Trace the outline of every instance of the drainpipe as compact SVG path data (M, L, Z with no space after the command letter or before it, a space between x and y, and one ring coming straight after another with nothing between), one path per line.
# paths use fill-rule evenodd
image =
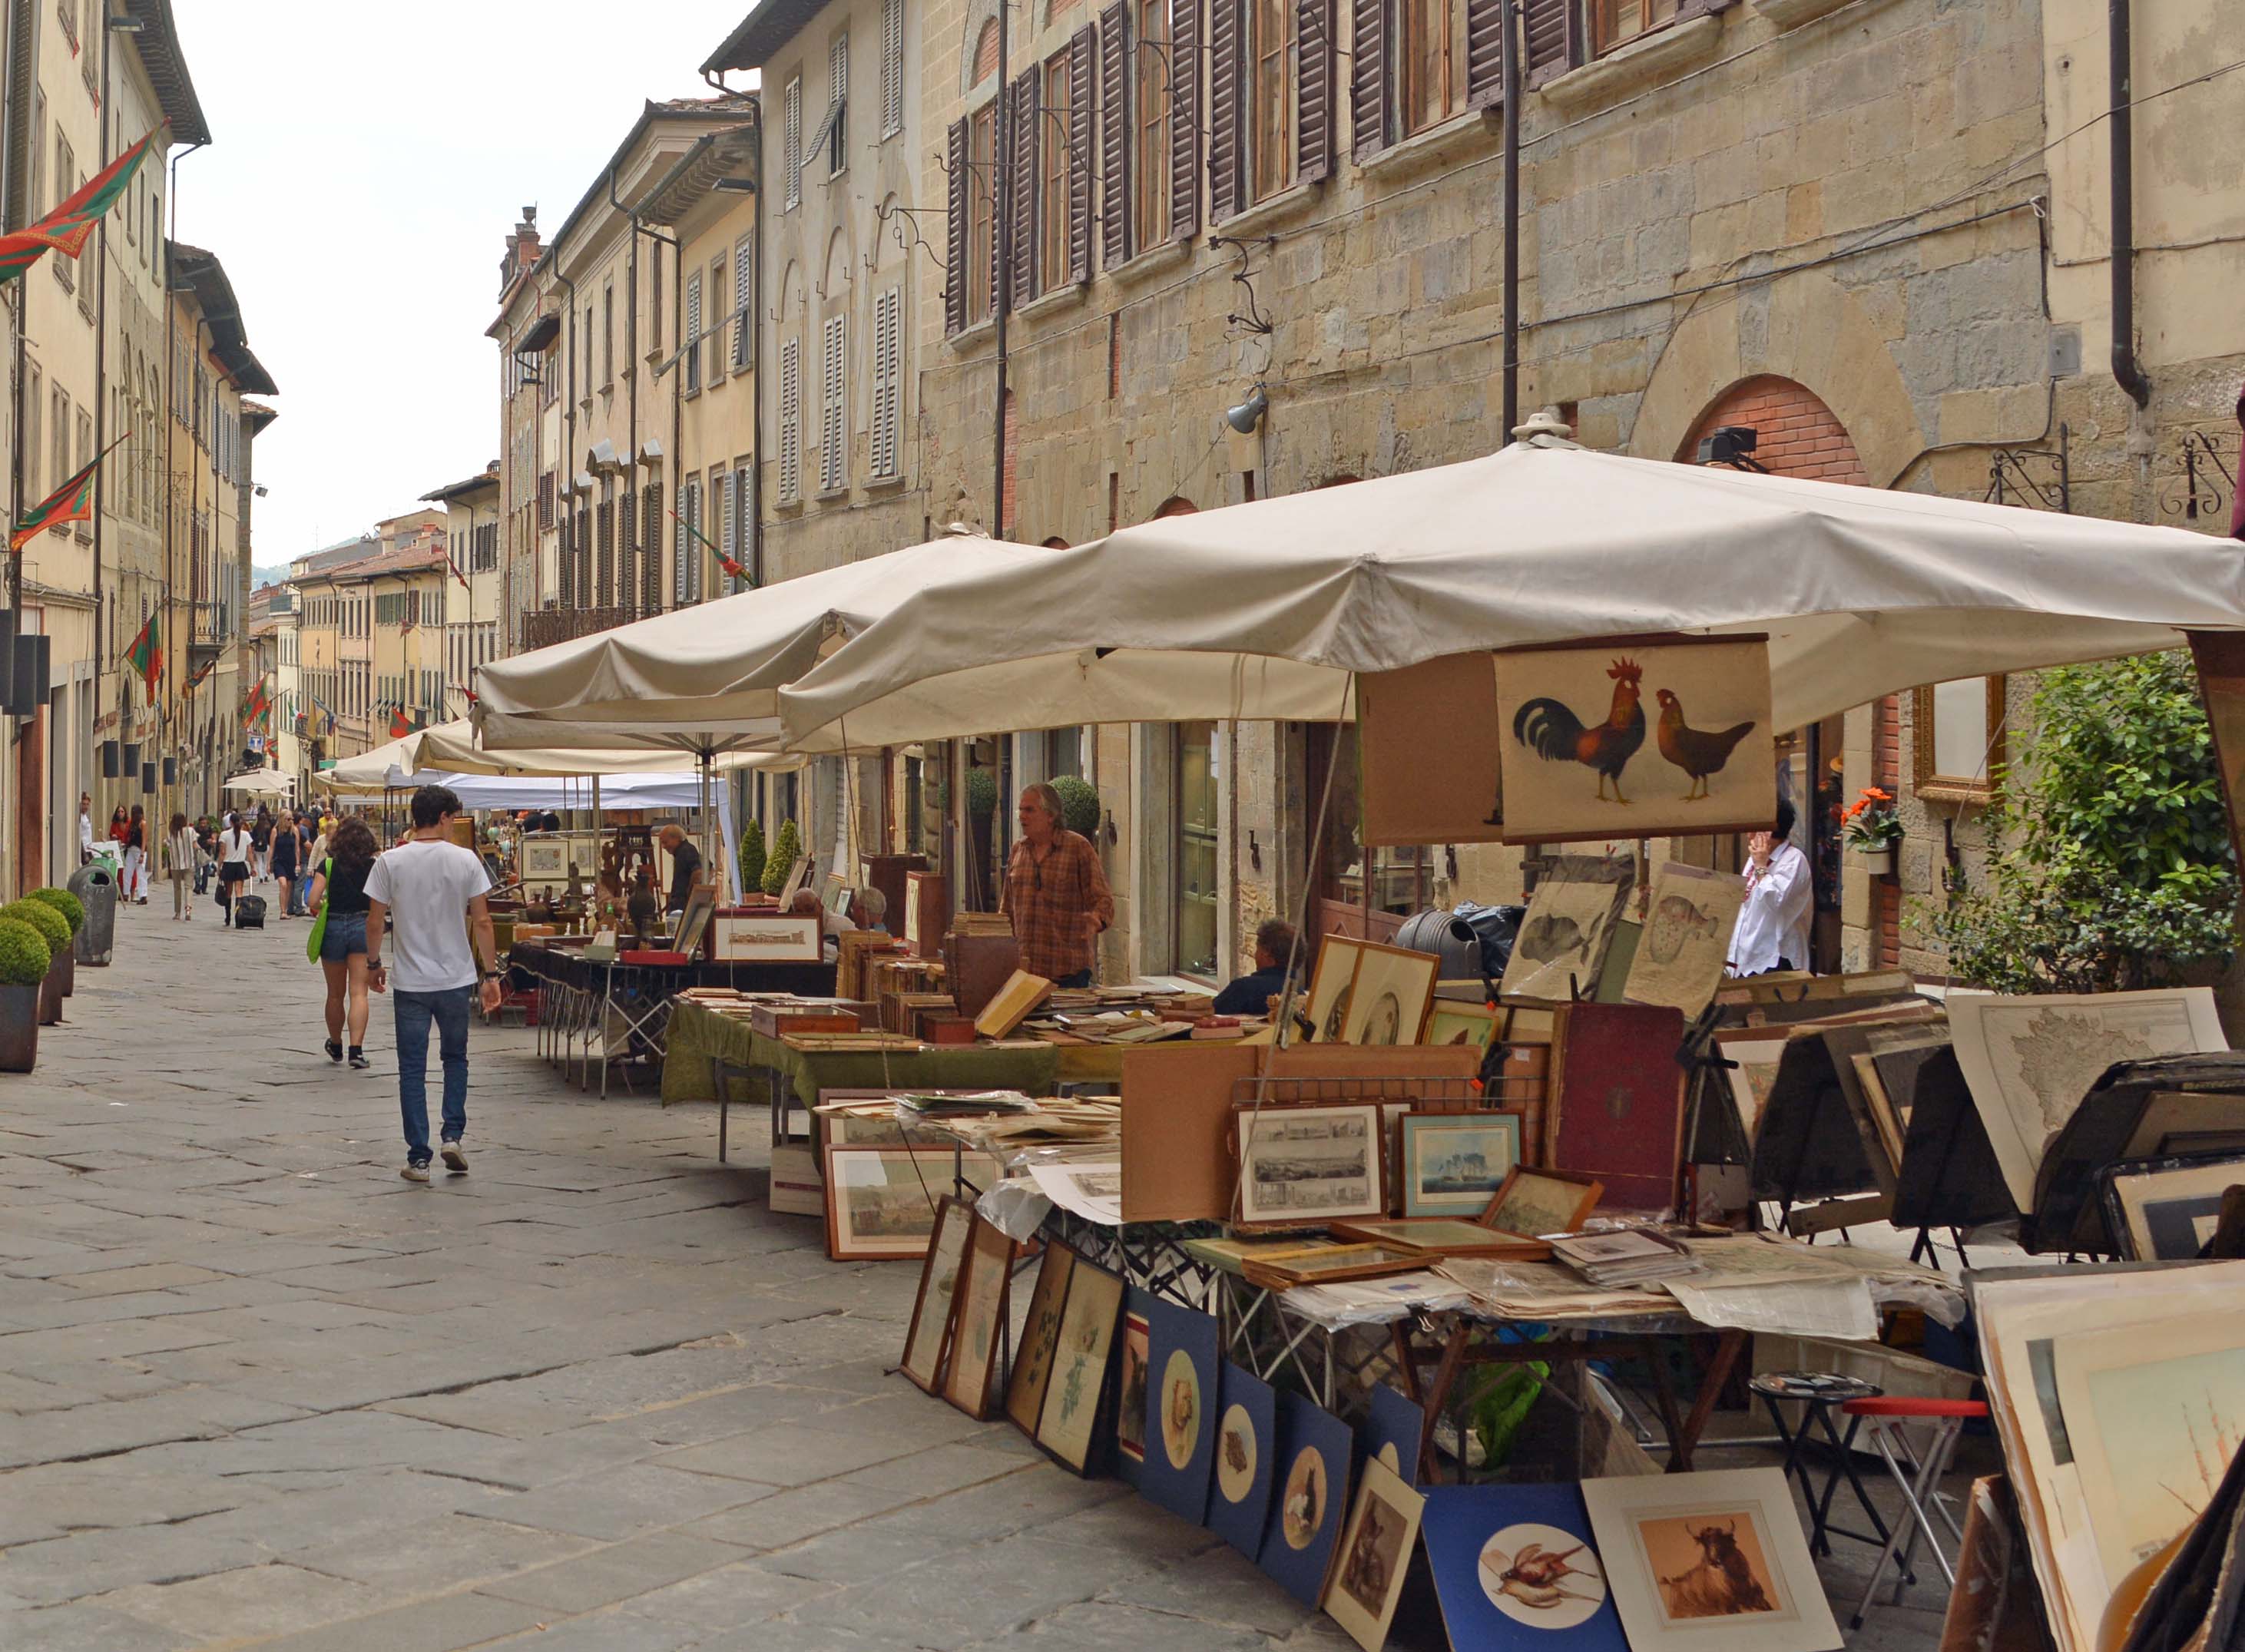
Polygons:
M565 433L563 463L556 477L557 504L569 496L563 487L565 482L573 492L576 471L575 430L577 396L573 376L565 373L563 382ZM573 339L578 292L577 284L561 271L557 241L553 273L554 278L568 288L568 296L561 336L565 341ZM557 553L557 596L565 609L573 599L570 589L561 588L567 574ZM566 509L561 537L574 542L575 519ZM575 547L577 556L584 554L583 546Z
M2109 99L2112 372L2117 383L2140 409L2148 405L2151 387L2136 357L2134 337L2131 9L2133 0L2107 0Z
M1501 445L1512 443L1514 428L1518 423L1519 317L1518 314L1520 104L1522 96L1513 0L1500 0L1502 146L1502 180L1504 207L1502 287L1502 337Z
M993 113L993 179L996 193L992 220L994 241L994 279L995 396L994 413L994 490L991 536L994 540L1007 538L1004 509L1006 409L1007 393L1009 289L1012 277L1010 239L1014 189L1009 139L1011 86L1008 78L1008 3L1001 0L997 9L997 51L996 91Z

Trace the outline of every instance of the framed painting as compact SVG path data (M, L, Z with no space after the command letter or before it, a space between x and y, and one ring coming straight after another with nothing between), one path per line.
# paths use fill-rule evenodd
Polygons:
M1652 873L1642 931L1621 993L1626 1003L1675 1008L1690 1020L1704 1011L1723 983L1736 922L1748 891L1742 877L1672 862L1663 863Z
M1375 1460L1366 1463L1353 1510L1340 1540L1337 1559L1324 1599L1324 1609L1367 1652L1380 1652L1390 1628L1418 1535L1424 1504L1424 1497L1384 1465Z
M1234 1111L1234 1141L1238 1168L1235 1226L1314 1226L1346 1217L1376 1217L1386 1213L1385 1150L1387 1133L1378 1103L1326 1106L1243 1107Z
M1117 1478L1134 1486L1142 1485L1145 1475L1147 1398L1150 1386L1150 1335L1154 1298L1150 1293L1133 1285L1124 1292L1122 1323L1116 1342L1116 1406L1113 1425L1112 1468Z
M1571 1652L1631 1652L1609 1591L1580 1490L1576 1485L1513 1484L1433 1486L1426 1491L1422 1532L1440 1607L1451 1644L1502 1652L1543 1652L1560 1635Z
M1351 1001L1355 972L1364 943L1347 937L1327 934L1319 942L1305 1012L1312 1026L1312 1038L1318 1042L1340 1042Z
M1486 1052L1496 1040L1505 1016L1496 1005L1438 998L1431 1004L1420 1042L1430 1046L1464 1046Z
M2147 1261L2194 1260L2217 1229L2225 1192L2245 1182L2245 1155L2233 1154L2217 1158L2186 1157L2118 1162L2101 1174L2110 1228L2123 1258Z
M1145 1463L1139 1489L1150 1500L1194 1524L1204 1523L1217 1453L1217 1405L1221 1371L1217 1323L1214 1316L1154 1297L1149 1307L1150 1339L1143 1418Z
M1767 648L1765 638L1663 636L1511 649L1495 655L1499 713L1504 736L1501 777L1503 842L1529 843L1764 830L1773 826L1778 798Z
M1274 1463L1274 1489L1258 1556L1259 1567L1305 1606L1319 1608L1342 1521L1352 1463L1353 1436L1348 1424L1300 1396L1287 1391L1279 1398L1278 1452Z
M1727 1652L1838 1652L1842 1645L1781 1468L1771 1466L1702 1473L1587 1479L1580 1487L1624 1632L1635 1652L1703 1643L1720 1646Z
M1359 957L1348 1005L1342 1023L1340 1042L1354 1045L1405 1045L1418 1044L1441 964L1436 954L1365 942L1358 944Z
M1635 856L1563 856L1536 884L1500 982L1501 995L1565 1001L1593 993L1637 881Z
M901 1371L916 1385L931 1394L940 1391L953 1321L952 1311L960 1267L965 1256L968 1234L973 1222L972 1208L958 1199L946 1197L939 1208L908 1330Z
M1068 1246L1049 1242L1041 1259L1006 1392L1005 1409L1008 1418L1033 1437L1052 1372L1061 1321L1077 1253Z
M1451 1215L1478 1217L1522 1157L1523 1114L1516 1111L1451 1113L1412 1111L1401 1118L1400 1159L1396 1178L1401 1186L1403 1213L1407 1217Z
M953 1189L953 1154L949 1148L828 1146L825 1160L827 1249L831 1261L917 1259L925 1256L933 1236L938 1205Z
M953 1405L979 1422L990 1415L1001 1368L999 1353L1007 1322L1007 1306L1014 1242L1000 1229L978 1215L973 1221L954 1299L952 1346L946 1373L944 1397Z
M1576 1230L1596 1206L1603 1193L1603 1184L1590 1177L1563 1171L1516 1166L1478 1219L1479 1224L1530 1237Z
M1917 687L1912 694L1914 789L1920 797L1950 802L1985 804L1994 801L1999 775L2005 763L2006 677L1995 675Z
M1056 1459L1077 1473L1088 1474L1095 1466L1095 1426L1106 1398L1112 1352L1123 1298L1124 1283L1121 1277L1079 1259L1074 1267L1057 1337L1053 1369L1034 1438Z
M1225 1363L1220 1375L1213 1472L1206 1518L1207 1527L1252 1561L1259 1553L1272 1494L1277 1446L1277 1393L1271 1385L1237 1365Z

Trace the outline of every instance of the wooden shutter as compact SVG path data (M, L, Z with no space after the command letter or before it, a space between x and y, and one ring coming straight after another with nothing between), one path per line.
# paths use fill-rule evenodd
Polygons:
M1171 78L1170 132L1171 236L1177 240L1190 240L1198 228L1199 89L1200 0L1172 0L1170 50L1167 55L1167 69Z
M904 0L884 0L882 24L882 84L884 136L901 130L904 115Z
M1091 267L1092 166L1095 135L1093 98L1095 30L1088 24L1070 37L1068 70L1069 104L1068 136L1068 267L1071 281L1081 282L1089 280Z
M842 488L846 478L846 428L844 391L846 361L845 341L845 316L831 316L824 324L823 343L820 492L828 494Z
M732 361L735 372L745 371L750 364L751 327L755 319L749 310L752 280L752 246L749 239L744 238L736 245L735 255L733 308L736 315Z
M1103 265L1111 269L1127 261L1131 254L1129 218L1130 89L1127 3L1118 0L1102 12L1099 26L1100 54L1099 122L1102 152L1100 206Z
M1577 0L1523 0L1523 85L1533 87L1584 61L1583 26Z
M892 288L877 296L874 313L873 399L870 425L872 474L877 478L889 478L899 475L901 385L900 356L901 288Z
M792 503L800 498L801 413L800 403L801 375L800 371L801 345L798 339L790 339L783 343L779 394L779 418L778 491L780 501Z
M1209 0L1210 49L1208 137L1209 215L1211 225L1218 225L1238 211L1241 193L1240 115L1242 24L1241 0Z
M1351 94L1353 157L1361 161L1387 146L1390 77L1387 60L1388 36L1385 0L1349 0L1352 9L1353 54L1351 66Z
M687 594L689 547L688 525L693 517L693 491L695 484L689 483L680 487L677 491L675 543L673 586L673 606L683 606Z
M1010 262L1009 301L1016 308L1027 303L1038 293L1038 175L1040 141L1039 93L1040 69L1034 65L1015 77L1007 118L1012 200L1008 255Z
M1333 161L1335 87L1334 0L1295 0L1297 66L1297 181L1305 184L1318 182L1330 175ZM1468 0L1477 4L1489 0Z
M968 120L962 118L953 123L947 133L947 220L945 295L945 329L946 335L956 334L965 327L967 296L967 256L970 178Z
M1510 0L1466 0L1466 71L1468 109L1500 106L1502 99L1502 50L1504 21Z

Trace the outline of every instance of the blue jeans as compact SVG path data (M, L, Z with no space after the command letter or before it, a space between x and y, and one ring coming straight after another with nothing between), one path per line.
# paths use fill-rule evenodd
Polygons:
M432 1156L429 1137L425 1084L429 1036L432 1019L438 1030L443 1073L442 1134L446 1141L459 1139L465 1133L468 1072L467 1053L470 1011L476 991L472 985L426 992L399 991L393 992L399 1091L404 1131L410 1160L425 1162Z

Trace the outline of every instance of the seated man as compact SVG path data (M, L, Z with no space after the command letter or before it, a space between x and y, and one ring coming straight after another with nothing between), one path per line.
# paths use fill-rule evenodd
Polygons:
M806 889L797 892L789 909L790 915L817 917L820 921L823 939L822 958L826 962L838 961L839 953L838 936L856 927L848 920L826 910L816 891Z
M851 908L851 916L857 929L888 934L885 924L885 895L878 889L868 886L856 892Z
M1214 1013L1261 1017L1269 1012L1267 1001L1284 992L1290 958L1299 971L1307 959L1292 958L1296 944L1295 930L1281 919L1266 920L1257 929L1253 972L1234 979L1217 994L1213 1004Z

